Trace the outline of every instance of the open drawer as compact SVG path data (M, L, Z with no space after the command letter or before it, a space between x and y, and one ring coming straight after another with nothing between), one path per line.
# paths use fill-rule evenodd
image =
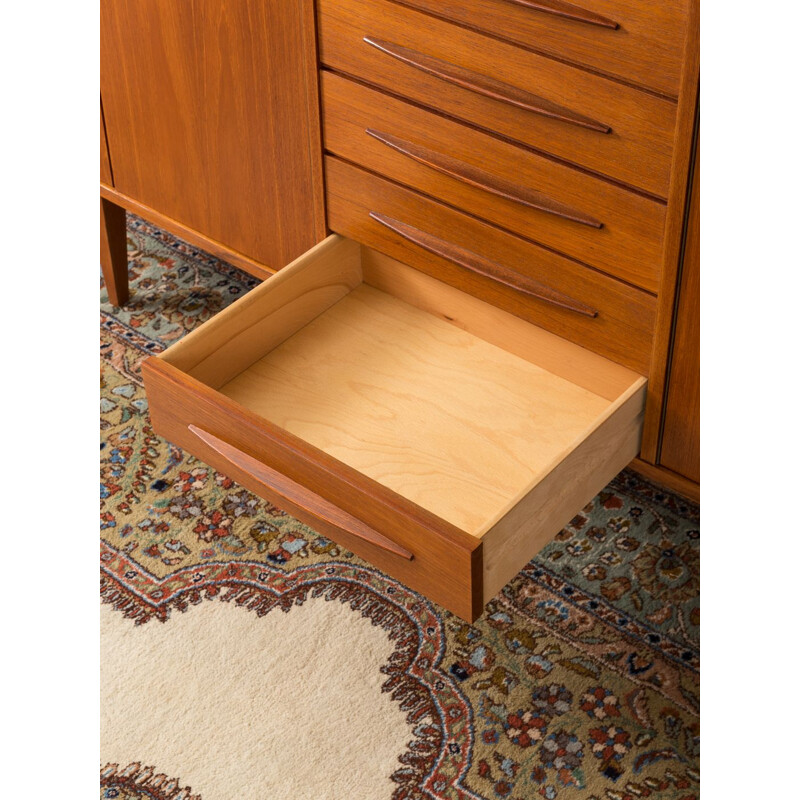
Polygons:
M466 620L474 621L490 598L639 451L646 380L636 373L354 241L334 234L160 355L146 360L143 371L155 431Z

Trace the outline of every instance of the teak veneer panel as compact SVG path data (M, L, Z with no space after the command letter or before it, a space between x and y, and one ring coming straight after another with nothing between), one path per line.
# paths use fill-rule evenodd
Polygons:
M658 296L648 388L647 411L644 425L641 458L651 464L657 464L659 447L662 436L663 409L666 398L667 373L671 349L676 297L678 288L692 163L699 140L695 134L699 129L699 74L700 70L699 37L700 14L699 0L688 0L689 12L676 124L674 155L672 161L662 262L662 284Z
M120 192L102 183L100 189L101 198L147 220L158 227L169 232L211 255L243 270L261 280L268 278L276 271L234 250L222 243L211 239L195 230Z
M678 303L665 408L664 426L659 463L698 484L700 479L700 189L699 142L698 155L695 162L680 286L678 293Z
M142 369L154 430L169 441L191 453L251 491L278 505L283 510L465 619L474 620L483 609L481 542L401 497L210 388L159 357L147 358ZM330 502L354 513L364 522L415 554L411 562L355 537L322 520L306 508L277 494L250 473L222 457L189 429L190 424L202 428L309 489Z
M331 73L321 74L325 148L335 154L533 240L552 247L653 293L658 292L665 213L665 205L457 123L382 94ZM524 197L529 188L558 207L565 205L584 216L600 221L601 229L533 207L477 187L416 160L369 134L370 130L400 139L412 146L418 145L485 174L488 186L499 181Z
M313 245L324 233L324 213L321 205L318 121L313 114L317 99L307 27L310 21L299 3L234 0L193 3L182 0L111 0L101 3L101 91L116 190L122 194L268 268L278 269Z
M113 180L108 150L108 144L105 129L105 124L103 118L102 103L101 101L100 112L100 182L113 187Z
M319 0L320 59L322 64L464 121L664 198L668 192L676 110L675 103L454 25L385 0ZM365 36L387 41L525 91L611 127L610 133L602 133L529 111L445 81L390 56L363 41Z
M476 27L539 51L544 52L674 97L678 94L687 16L687 0L672 0L668 2L648 0L576 0L572 5L617 23L618 28L601 27L549 14L505 0L449 0L445 4L438 0L400 0L405 4L443 16L470 27Z

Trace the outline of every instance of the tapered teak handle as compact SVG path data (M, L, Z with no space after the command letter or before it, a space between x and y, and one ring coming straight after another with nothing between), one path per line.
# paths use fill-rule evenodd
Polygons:
M548 303L582 315L594 318L598 315L598 311L564 294L498 263L491 261L480 255L400 221L377 212L370 212L370 217L399 235L430 252L475 273L482 275L522 293Z
M189 424L189 430L228 462L242 470L269 489L275 494L305 509L324 521L355 537L408 560L413 560L413 553L328 501L284 475L199 427Z
M416 161L462 182L516 203L556 216L598 229L603 227L603 223L594 218L533 190L512 183L459 160L426 147L368 127L366 133L381 142Z
M615 30L619 28L619 23L595 13L566 2L562 0L505 0L510 3L582 23Z
M364 37L364 42L386 54L412 67L470 91L531 112L577 126L603 133L610 133L611 127L529 92L490 77L393 43L371 37Z

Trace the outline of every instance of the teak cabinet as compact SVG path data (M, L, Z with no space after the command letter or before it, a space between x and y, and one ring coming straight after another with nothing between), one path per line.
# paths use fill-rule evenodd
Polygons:
M124 205L259 276L279 272L162 354L146 360L143 371L155 430L468 621L478 617L487 601L627 463L692 495L697 492L697 204L688 194L697 183L698 9L695 0L656 5L642 0L453 0L444 5L420 0L325 0L202 2L104 0L101 151L102 255L112 298L124 299Z
M238 0L103 0L101 7L101 107L106 145L101 176L101 194L108 202L122 206L151 219L263 278L307 250L326 234L322 204L316 78L307 56L315 46L302 3L294 2ZM111 298L123 303L128 293L123 270L107 271ZM113 213L104 220L111 238L124 237Z

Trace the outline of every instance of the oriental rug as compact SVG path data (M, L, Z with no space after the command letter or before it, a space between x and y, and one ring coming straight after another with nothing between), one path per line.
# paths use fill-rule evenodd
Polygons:
M256 280L133 216L127 218L132 297L126 308L112 308L101 289L101 464L100 559L102 707L100 797L130 800L231 800L238 798L309 800L507 799L626 800L641 798L696 800L699 795L699 509L626 470L585 507L556 538L491 601L480 619L470 626L154 434L139 370L144 358L165 348L253 287Z

